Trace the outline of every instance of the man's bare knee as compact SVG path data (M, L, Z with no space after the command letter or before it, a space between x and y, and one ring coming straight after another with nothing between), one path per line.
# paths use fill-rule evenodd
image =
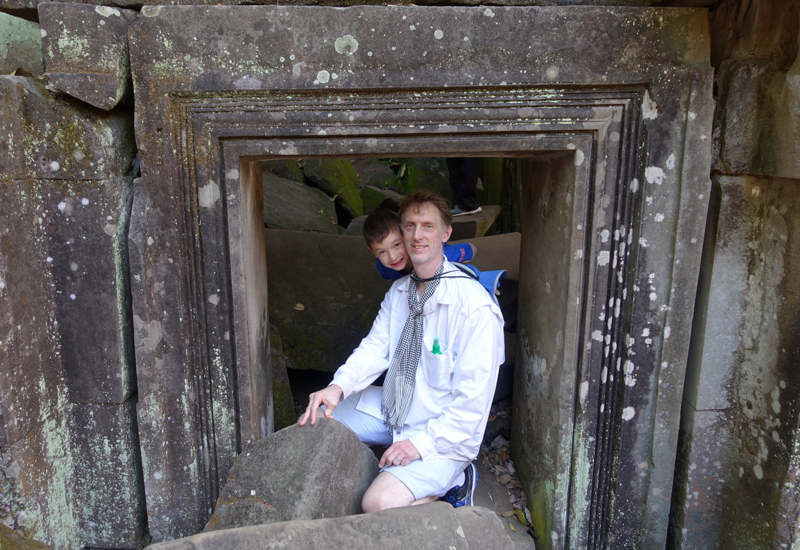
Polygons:
M399 479L388 473L384 472L379 474L370 486L362 499L362 508L365 513L370 513L388 509L407 506L413 503L415 499L413 494Z

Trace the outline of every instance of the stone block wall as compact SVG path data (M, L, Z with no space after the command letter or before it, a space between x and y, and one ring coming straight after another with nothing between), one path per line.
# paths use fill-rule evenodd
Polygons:
M160 325L147 318L133 327L127 246L133 244L132 261L141 263L151 242L135 227L130 241L128 221L135 192L131 162L135 155L127 31L142 7L163 4L157 0L119 0L110 5L3 0L0 10L40 21L23 21L0 12L0 73L17 76L0 76L0 464L0 521L58 548L75 547L136 548L147 533L145 487L136 412L164 406L163 415L142 420L160 439L150 438L154 448L186 434L186 448L196 453L190 466L174 454L162 457L168 471L151 462L148 495L172 511L170 476L196 476L191 469L208 460L209 449L192 444L202 427L187 429L171 415L186 405L174 397L196 398L202 389L185 391L184 372L162 384L173 392L166 398L150 391L150 378L136 375L133 335L137 333L140 357L151 357L159 376L165 347L185 349L190 337L163 340ZM678 548L791 548L800 542L800 419L798 316L800 293L798 276L800 185L798 22L800 7L798 0L507 0L502 5L710 6L711 59L716 71L717 110L713 138L713 191L684 398L668 546ZM163 295L188 284L186 273L163 264L165 276L145 269L133 284L139 295ZM156 219L163 214L139 193L140 218ZM350 0L289 0L280 4L360 4ZM164 513L149 526L153 530L186 519ZM648 54L634 48L619 57L627 64ZM661 396L680 383L657 377ZM138 383L143 394L161 401L140 405ZM171 243L183 237L180 230L164 234ZM659 480L646 479L651 490L661 492ZM530 500L553 498L554 490L545 495L528 494ZM452 5L478 5L476 0L457 0ZM674 457L669 450L659 457L667 464ZM184 0L176 4L207 4L201 0ZM143 125L152 136L163 129ZM49 80L29 78L45 71ZM165 68L165 78L180 77ZM226 0L222 4L257 3Z
M3 472L9 483L3 488L3 522L57 548L78 547L133 548L143 539L145 524L141 472L135 412L136 380L132 354L132 336L126 243L132 193L131 162L135 153L131 112L106 113L46 88L44 81L14 76L0 76L0 277L0 445Z
M800 543L800 455L799 415L800 411L800 280L797 275L800 262L800 140L797 124L800 63L797 59L800 3L793 1L722 1L711 10L712 60L717 72L717 108L714 132L713 188L686 383L671 521L669 547L689 549L723 549L797 548Z

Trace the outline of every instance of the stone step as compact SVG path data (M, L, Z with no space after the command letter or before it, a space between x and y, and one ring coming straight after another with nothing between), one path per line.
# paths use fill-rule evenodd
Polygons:
M487 205L482 207L482 211L475 214L454 217L452 221L453 231L450 238L452 240L459 240L475 238L484 236L492 224L498 217L501 211L501 207L497 205Z
M442 549L463 550L516 550L514 545L504 531L503 523L495 513L488 509L477 507L454 508L443 501L430 504L400 508L369 514L355 515L331 519L303 520L251 526L208 532L172 541L151 545L152 550L218 550L222 548L235 548L239 550L346 550L438 550Z

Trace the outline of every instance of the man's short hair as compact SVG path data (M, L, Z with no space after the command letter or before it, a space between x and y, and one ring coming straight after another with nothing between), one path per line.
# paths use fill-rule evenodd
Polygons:
M450 202L429 189L419 189L406 196L401 202L399 207L401 219L407 210L412 209L417 212L423 204L429 203L439 211L441 220L445 228L451 225L452 221L452 216L450 212Z
M399 230L402 234L401 219L397 212L398 208L395 202L390 198L385 200L372 212L367 216L362 230L367 246L371 248L373 243L380 244L394 230Z

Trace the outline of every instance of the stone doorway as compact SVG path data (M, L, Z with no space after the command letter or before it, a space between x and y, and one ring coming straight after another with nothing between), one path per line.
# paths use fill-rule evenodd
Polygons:
M140 429L150 530L156 541L191 534L201 529L234 456L250 441L266 435L271 426L267 363L268 336L263 231L257 177L260 162L268 158L454 155L515 157L523 160L523 229L514 438L521 443L515 458L543 548L660 547L664 545L685 363L707 200L711 97L704 13L699 10L560 8L299 8L175 6L145 7L131 37L138 110L148 115L136 120L144 179L134 198L131 256L133 307L147 331L136 334ZM592 21L599 33L587 34L569 22ZM659 38L692 27L686 41ZM636 54L646 46L652 52L644 66ZM420 34L410 44L398 30ZM198 43L179 39L190 31Z

